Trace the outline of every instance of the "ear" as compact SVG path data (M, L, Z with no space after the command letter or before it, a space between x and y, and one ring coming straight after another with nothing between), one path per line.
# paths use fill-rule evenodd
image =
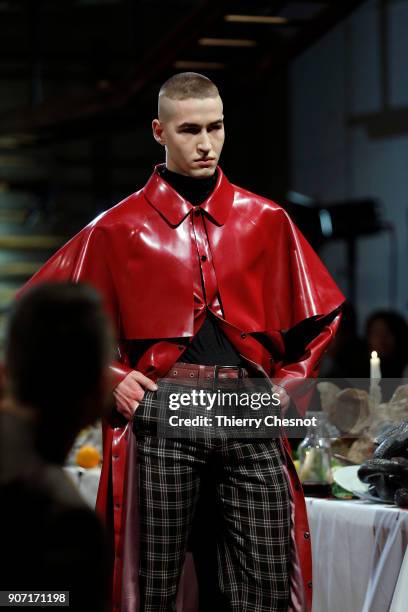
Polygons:
M153 136L156 141L157 142L163 146L166 144L165 139L164 128L162 124L159 119L154 119L152 123Z

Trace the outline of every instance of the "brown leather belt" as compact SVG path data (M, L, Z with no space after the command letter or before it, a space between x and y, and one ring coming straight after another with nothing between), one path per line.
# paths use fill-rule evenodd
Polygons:
M209 365L193 364L181 362L176 362L172 368L170 369L165 378L170 379L180 379L192 381L197 380L204 381L212 381L228 379L238 379L247 378L249 375L248 371L244 368L237 366Z

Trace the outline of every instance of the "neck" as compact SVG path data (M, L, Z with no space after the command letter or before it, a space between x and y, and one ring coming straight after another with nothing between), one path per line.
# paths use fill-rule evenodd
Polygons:
M197 178L183 175L168 169L165 165L159 168L159 173L166 182L185 199L194 205L198 205L205 201L210 195L214 189L216 184L218 175L217 170L211 177Z

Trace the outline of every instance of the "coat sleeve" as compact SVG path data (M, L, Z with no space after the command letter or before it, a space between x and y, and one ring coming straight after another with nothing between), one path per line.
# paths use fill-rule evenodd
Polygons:
M294 402L298 411L303 414L307 409L314 384L313 380L317 377L321 360L337 331L341 317L341 307L345 298L319 257L290 218L285 213L287 260L286 276L288 277L284 295L285 314L282 318L280 327L275 330L275 344L280 354L276 364L274 380L286 389Z
M299 413L305 414L314 389L314 380L318 375L320 363L336 333L341 319L341 308L339 307L327 315L317 318L307 319L290 330L283 334L284 356L282 361L276 369L274 379L276 383L285 388L295 405Z
M55 253L22 288L17 295L17 298L33 285L44 282L70 281L76 283L87 283L96 289L102 297L104 308L111 320L114 328L116 337L120 339L120 313L114 281L109 260L109 251L108 238L106 232L103 228L92 223L81 231ZM111 363L112 383L114 389L126 376L132 370L127 363L126 356L123 352L118 341L117 352L117 360Z

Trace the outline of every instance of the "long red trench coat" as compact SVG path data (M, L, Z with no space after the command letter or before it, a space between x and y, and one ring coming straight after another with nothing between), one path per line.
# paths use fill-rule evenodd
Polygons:
M232 185L218 167L218 180L214 191L201 206L203 222L208 239L222 311L214 312L224 324L223 329L240 354L261 372L289 386L300 379L316 376L320 360L339 324L338 308L345 299L318 257L282 208L269 200ZM32 284L45 281L68 280L89 283L99 290L116 329L118 341L118 359L112 366L115 386L130 372L128 348L130 340L161 338L142 355L134 367L153 379L162 378L176 361L181 360L185 345L176 339L192 338L194 333L194 276L197 256L192 239L194 207L161 178L156 168L145 187L97 217L57 252L24 287L23 291ZM104 457L97 504L114 539L113 606L116 611L137 612L139 607L138 589L136 448L129 424L113 416L104 423ZM310 610L312 597L312 574L310 540L304 497L290 454L286 449L288 474L293 498L294 554L293 608ZM195 584L189 566L184 578L184 590ZM304 412L308 402L297 399L298 412ZM290 339L292 359L287 356L285 337ZM259 333L271 343L259 342Z

